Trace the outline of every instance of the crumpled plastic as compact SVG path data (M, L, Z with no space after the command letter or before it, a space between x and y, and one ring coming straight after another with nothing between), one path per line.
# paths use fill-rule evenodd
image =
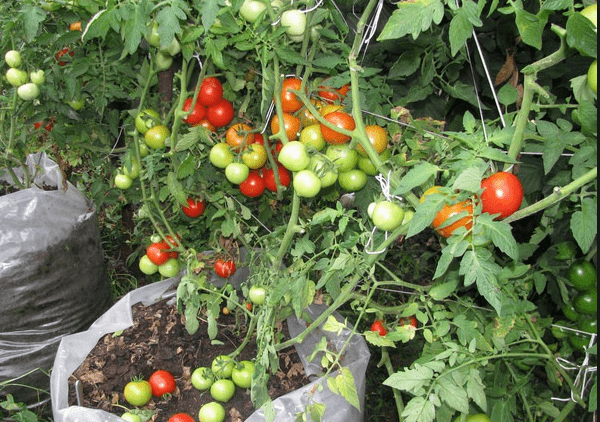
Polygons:
M35 175L32 187L0 197L0 306L0 381L11 380L38 368L50 371L61 337L87 329L111 304L109 280L106 271L94 206L74 185L64 182L59 166L43 153L29 155L26 163L31 173ZM2 392L13 394L17 400L32 405L47 400L32 389L21 387L10 387ZM49 377L40 370L20 379L19 383L45 390L49 389ZM15 173L22 179L22 168L15 168ZM1 179L9 183L13 182L6 173Z
M142 287L127 294L93 324L88 331L67 336L62 340L57 353L51 377L51 397L54 422L116 422L123 421L120 417L102 410L68 405L69 387L68 379L84 360L102 336L130 327L133 323L132 306L140 301L144 306L169 297L174 299L176 287L180 276ZM319 330L312 332L302 344L296 346L308 376L315 380L309 384L276 399L273 403L276 413L275 422L295 422L297 413L303 411L311 392L317 383L322 383L324 388L313 395L311 401L325 404L327 408L323 420L327 422L361 422L363 418L362 412L348 403L343 397L336 395L329 390L317 364L308 362L308 357L312 354L315 344L325 335L336 348L341 348L351 334L351 329L345 329L340 336ZM344 353L343 366L349 368L354 377L362 410L364 406L366 383L366 371L370 356L369 350L365 341L361 336L354 335ZM307 323L293 316L288 319L288 326L291 336L295 336L305 328ZM325 306L313 305L305 311L314 319L325 310ZM256 410L245 422L264 422L265 418L262 410ZM339 321L343 321L340 315L334 314Z

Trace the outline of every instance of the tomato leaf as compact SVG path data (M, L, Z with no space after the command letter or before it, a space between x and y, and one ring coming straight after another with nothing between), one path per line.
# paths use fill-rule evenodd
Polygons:
M167 185L170 192L177 201L183 206L187 206L187 195L185 192L181 183L177 178L176 174L173 172L169 172L167 179Z
M549 16L551 12L547 10L541 10L535 15L523 9L523 5L521 0L518 0L510 3L516 15L516 23L522 39L525 43L538 49L542 49L542 36Z
M570 226L576 241L584 254L588 252L597 234L597 202L595 198L584 198L581 203L581 210L575 211L572 215L570 223Z
M415 395L420 394L423 388L430 384L434 376L433 370L425 366L415 363L414 368L406 368L403 370L393 374L385 380L383 384L393 388L408 392Z
M407 404L401 416L405 419L402 420L405 422L433 422L436 415L435 408L433 402L421 396L418 396L411 399Z
M475 368L470 368L469 375L467 382L467 393L468 397L474 401L483 411L487 411L487 401L485 391L485 386L481 378L479 370Z
M465 44L468 39L473 35L473 27L482 27L482 23L479 17L479 10L476 2L467 1L462 3L462 7L458 9L449 26L449 36L451 47L451 53L454 57Z
M571 47L577 49L582 55L590 57L597 58L597 35L595 29L595 25L587 18L580 13L574 13L569 16L566 24L567 36L567 44Z
M359 410L360 410L360 402L357 391L354 377L352 373L348 367L344 366L341 369L339 374L334 378L328 378L327 382L330 387L335 383L336 394L340 395L346 399L346 401ZM330 383L331 380L335 381Z
M188 12L189 8L182 2L179 3L173 2L170 6L164 5L156 15L156 20L159 24L158 31L160 35L160 44L161 48L167 48L173 40L175 34L178 34L182 32L180 22L180 20L185 21L187 17L186 13L180 6L184 7Z
M147 31L147 23L152 12L152 4L147 1L142 1L136 4L128 3L123 4L119 10L120 19L123 23L121 31L122 31L121 35L124 41L124 47L121 57L122 59L128 54L132 54L136 52L140 44L142 37Z
M427 162L424 162L417 165L407 172L393 193L393 195L401 195L425 183L431 178L435 178L440 168Z
M469 409L468 397L466 391L461 386L456 383L452 377L441 377L436 380L436 391L438 392L440 399L446 402L449 406L462 413L468 413Z
M23 24L25 32L25 40L28 42L32 42L38 34L38 30L41 22L43 22L46 18L46 13L38 7L31 4L26 4L21 7L20 13L23 19Z
M383 29L377 40L380 41L400 38L408 34L412 35L413 39L416 39L420 33L428 30L432 25L432 23L439 24L443 18L444 12L444 7L443 2L436 0L419 0L412 2L399 2L397 11L395 10Z
M452 187L453 190L466 190L472 192L477 192L481 187L481 181L483 175L487 169L487 164L485 164L485 167L481 166L477 167L472 167L468 168L461 172L455 180Z
M463 257L461 261L459 273L465 277L465 285L468 286L476 282L479 293L494 307L498 314L501 314L502 306L502 302L501 298L502 294L496 275L500 272L500 266L495 263L487 249L482 250L480 249L475 251L468 251Z

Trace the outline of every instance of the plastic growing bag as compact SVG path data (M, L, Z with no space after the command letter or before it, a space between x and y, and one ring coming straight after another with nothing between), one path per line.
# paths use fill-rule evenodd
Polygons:
M64 182L58 166L43 153L28 156L27 163L30 173L35 175L32 187L0 197L0 336L0 381L11 380L37 368L47 371L51 368L59 342L63 336L84 330L108 308L111 302L109 282L106 272L94 206L75 186ZM32 405L34 401L42 401L47 398L28 388L9 387L2 392L14 394L16 399ZM18 383L45 390L49 388L48 376L38 370ZM1 180L10 183L10 179L5 175ZM21 168L14 170L22 178Z
M133 324L132 306L139 302L147 305L172 296L175 302L175 288L180 278L177 277L137 289L126 295L93 324L88 331L67 336L61 341L51 376L51 394L54 422L116 422L123 421L120 417L102 410L68 405L69 387L69 377L83 362L102 336L127 328ZM319 368L307 362L307 358L312 352L317 341L325 334L334 345L338 347L345 343L350 334L350 330L346 330L339 336L316 330L300 345L295 346L305 367L307 375L316 378L312 383L274 400L276 413L275 422L294 422L296 413L303 410L311 390L317 382L322 382L325 388L314 395L311 401L326 404L327 410L323 420L327 422L359 422L363 420L362 413L349 404L345 399L330 392L321 378L314 376L319 372ZM354 336L346 349L342 365L349 368L354 376L362 409L364 403L366 370L370 356L366 343L361 336ZM290 334L295 337L307 324L291 316L288 320ZM313 317L320 315L326 307L313 305L306 311ZM256 411L245 421L250 422L266 421L261 411Z

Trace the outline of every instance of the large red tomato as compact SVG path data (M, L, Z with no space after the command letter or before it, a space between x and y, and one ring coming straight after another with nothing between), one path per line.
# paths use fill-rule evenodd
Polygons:
M520 208L523 198L523 189L520 181L514 174L506 172L498 172L483 180L481 186L484 190L480 198L482 203L484 213L495 214L501 214L495 218L502 219L507 217L512 214Z

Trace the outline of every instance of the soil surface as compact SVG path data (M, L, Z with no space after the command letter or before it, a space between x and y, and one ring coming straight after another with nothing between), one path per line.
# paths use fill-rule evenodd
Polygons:
M209 367L215 356L232 353L244 339L245 327L236 326L234 315L220 315L218 340L222 345L212 344L207 334L207 324L202 320L199 330L192 336L186 331L181 315L177 313L176 307L164 300L146 307L139 303L133 306L134 325L117 335L109 334L102 337L83 363L70 378L70 405L77 404L74 385L76 380L80 380L83 387L83 406L101 409L120 415L126 410L116 405L132 408L123 398L123 388L132 377L141 376L147 380L155 370L161 369L170 371L176 379L177 389L171 397L166 399L154 398L143 408L155 410L151 421L165 422L175 413L184 412L196 419L200 408L203 404L213 401L209 392L201 392L193 387L190 380L191 373L198 367ZM270 396L274 399L309 383L296 351L292 348L280 356L280 371L271 376L268 384ZM236 392L231 401L225 404L227 422L242 422L254 412L249 392L236 387ZM256 345L252 340L238 358L238 360L253 359L256 352ZM287 337L287 326L282 324L282 331Z

